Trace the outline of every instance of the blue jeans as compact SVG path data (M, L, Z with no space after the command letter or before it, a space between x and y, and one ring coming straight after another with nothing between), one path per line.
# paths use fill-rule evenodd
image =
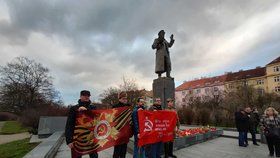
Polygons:
M139 158L137 157L142 158L146 158L145 155L145 150L143 146L139 148L141 149L140 150L139 152L138 141L137 135L134 135L134 149L133 158Z
M239 140L239 146L243 146L248 143L247 136L247 132L239 132L239 138L238 136Z

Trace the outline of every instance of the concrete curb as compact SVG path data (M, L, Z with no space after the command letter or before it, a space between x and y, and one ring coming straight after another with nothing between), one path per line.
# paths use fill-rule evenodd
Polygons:
M53 158L56 154L58 150L64 139L64 132L62 131L58 132L56 132L53 134L48 138L41 143L26 155L25 154L24 158Z

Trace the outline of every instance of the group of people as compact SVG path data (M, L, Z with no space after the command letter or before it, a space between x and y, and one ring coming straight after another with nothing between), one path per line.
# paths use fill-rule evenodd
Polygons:
M258 127L260 127L260 132L265 135L266 140L269 151L269 156L273 156L280 157L280 118L277 111L272 107L267 107L269 108L265 109L264 114L260 116L256 108L253 108L253 111L249 106L235 113L235 116L236 126L239 133L239 146L242 147L247 147L248 145L248 140L247 136L249 131L251 133L252 137L253 144L258 146L256 139L256 134L258 131Z
M248 140L247 136L248 132L250 132L252 136L252 138L253 144L258 146L259 145L256 140L257 127L258 127L260 121L260 117L256 108L253 109L253 110L249 107L247 107L235 113L235 117L236 127L239 133L239 146L243 147L247 147L248 145Z
M163 110L162 103L160 98L156 98L154 104L148 109L146 109L145 102L144 98L139 97L137 100L136 104L133 109L132 116L132 122L133 124L132 129L134 136L134 149L133 158L160 158L162 146L164 143L164 157L166 158L170 157L175 158L177 157L173 154L173 141L163 143L159 142L152 144L146 145L139 148L137 144L139 137L139 131L138 110L149 110L154 111ZM90 93L87 89L80 92L80 98L77 105L70 108L66 125L65 132L66 142L69 147L71 151L72 158L82 158L74 149L73 142L73 138L76 119L76 113L79 111L90 110L94 110L97 108L91 104L90 97ZM127 143L114 146L113 158L125 158L127 150ZM127 94L126 92L121 92L118 96L119 102L111 107L114 108L129 106L133 106L128 103ZM167 101L167 110L171 110L176 112L173 99L169 98ZM89 153L90 158L98 158L98 153ZM180 124L177 116L177 124L176 128L179 129ZM174 135L176 130L174 129Z

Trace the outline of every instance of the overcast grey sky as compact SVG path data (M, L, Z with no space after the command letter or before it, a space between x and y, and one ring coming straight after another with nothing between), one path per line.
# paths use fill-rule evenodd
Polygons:
M152 86L152 80L157 77L154 70L155 51L151 49L151 45L158 32L163 28L166 33L166 39L169 40L169 35L174 34L175 43L171 49L172 70L171 75L175 78L177 86L185 80L190 80L198 77L220 75L227 71L235 71L263 66L280 55L280 0L205 0L201 1L195 0L96 0L59 0L0 0L0 65L4 65L15 57L20 56L25 56L38 62L49 68L51 74L54 78L54 83L57 90L61 92L62 98L66 104L75 104L81 89L88 89L92 91L94 100L98 100L99 94L106 88L120 84L122 76L135 79L140 87L150 90Z

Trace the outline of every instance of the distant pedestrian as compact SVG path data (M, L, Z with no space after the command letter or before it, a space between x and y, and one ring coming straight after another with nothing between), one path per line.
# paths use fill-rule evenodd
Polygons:
M257 132L255 133L259 133L258 129L260 122L260 115L256 107L254 107L252 113L253 118L254 116L255 121L255 125L254 130Z
M256 116L253 112L250 107L246 107L245 110L245 111L249 118L249 131L252 137L253 144L257 146L259 146L259 144L257 144L256 135L256 125L257 125L259 121L258 122L258 118L256 118ZM244 141L247 143L245 144L248 144L248 140Z
M246 143L247 139L247 135L249 127L249 118L245 111L243 110L245 109L241 109L241 110L235 113L235 117L236 127L239 133L239 137L238 138L239 142L239 146L242 147L246 147L249 145Z
M262 118L261 117L260 125L262 130L265 135L267 142L267 143L269 150L269 156L274 156L274 152L276 156L276 157L280 157L280 134L279 130L280 124L280 118L277 111L272 107L270 107L266 109Z

